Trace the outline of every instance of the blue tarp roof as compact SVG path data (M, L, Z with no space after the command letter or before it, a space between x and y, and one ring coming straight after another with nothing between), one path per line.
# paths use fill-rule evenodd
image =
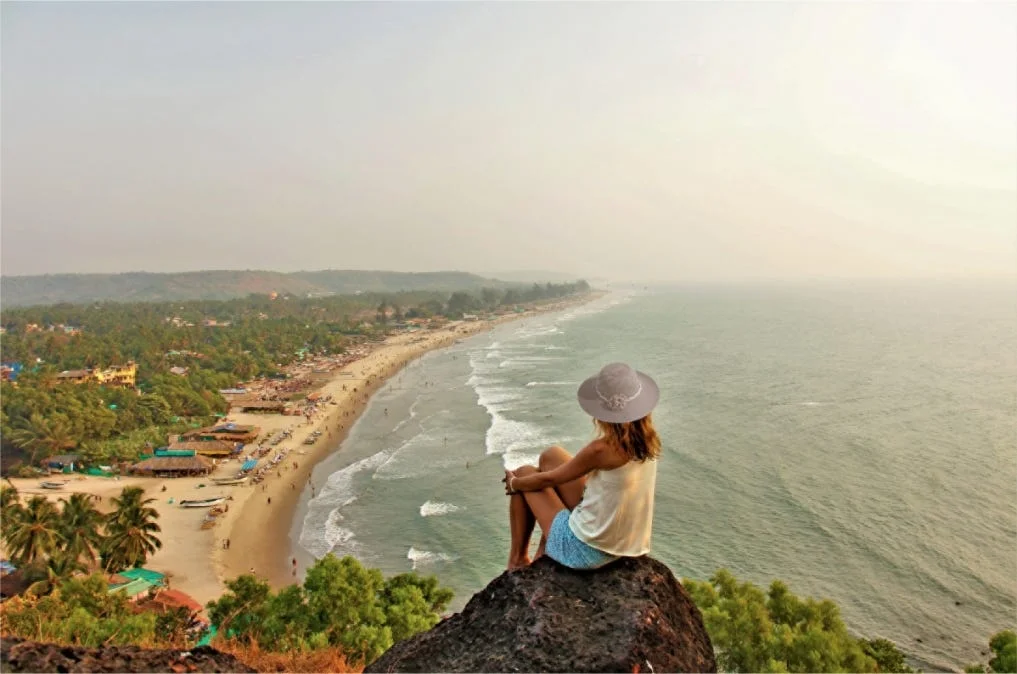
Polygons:
M151 588L154 584L142 578L138 578L126 584L118 585L113 585L108 588L108 593L121 592L125 592L127 596L132 597L147 591Z
M250 459L242 463L241 470L246 471L251 470L256 467L257 463L258 463L257 459Z
M154 584L158 584L164 582L165 575L155 571L140 567L122 571L117 574L123 577L133 579L144 579Z

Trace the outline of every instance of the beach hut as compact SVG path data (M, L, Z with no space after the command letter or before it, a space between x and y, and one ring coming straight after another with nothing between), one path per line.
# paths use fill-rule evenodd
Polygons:
M165 574L142 567L136 567L134 568L121 571L116 575L129 580L143 579L148 581L153 585L165 585Z
M234 443L220 440L209 440L207 441L177 441L170 444L167 450L174 451L189 451L200 455L219 458L231 456L237 451L238 443Z
M157 610L161 607L165 610L170 610L178 608L184 608L193 613L201 613L204 607L189 595L179 590L171 589L165 589L157 592L150 602Z
M129 601L134 601L139 598L147 595L153 586L151 582L142 578L129 581L127 584L110 585L107 590L107 594L122 593L127 596Z
M74 470L76 466L80 467L81 459L81 455L75 454L64 454L50 457L43 461L44 467L53 470L58 470L64 472L70 472Z
M264 400L233 400L230 411L249 412L282 413L286 408L286 404L284 401Z
M256 426L251 426L229 423L210 427L196 429L185 433L179 437L179 441L196 441L223 440L229 442L238 442L246 444L254 441L260 433L260 428Z
M139 462L131 466L131 472L156 476L177 477L191 475L204 475L210 473L213 468L212 461L202 456L196 455L187 457L173 456L154 456Z
M154 450L153 455L159 457L189 457L194 456L198 453L192 449L180 449L158 448Z

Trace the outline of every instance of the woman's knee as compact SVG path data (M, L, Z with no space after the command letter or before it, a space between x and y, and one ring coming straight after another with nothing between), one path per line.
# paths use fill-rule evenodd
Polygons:
M563 447L555 445L548 448L541 453L539 459L539 470L544 471L551 470L565 463L571 459L572 455L568 452Z
M538 468L534 466L530 465L523 465L516 468L511 471L517 476L523 476L532 474L540 472Z

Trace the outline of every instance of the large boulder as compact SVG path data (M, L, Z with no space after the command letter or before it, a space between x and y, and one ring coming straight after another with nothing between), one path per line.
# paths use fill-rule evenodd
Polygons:
M25 641L5 636L0 643L0 671L5 672L175 672L256 672L232 656L207 647L199 647L187 651L155 649L146 649L134 646L91 648L75 647Z
M716 672L716 664L712 646L703 624L700 612L667 566L649 557L625 558L596 571L572 571L545 557L524 569L503 573L470 600L462 612L449 617L430 630L396 644L364 671L370 672Z

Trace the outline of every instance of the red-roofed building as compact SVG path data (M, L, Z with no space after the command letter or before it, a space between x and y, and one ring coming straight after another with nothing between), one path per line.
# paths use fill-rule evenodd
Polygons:
M183 608L193 614L201 614L205 608L192 597L180 590L170 589L161 589L153 596L147 597L137 603L138 610L148 611L165 612Z

